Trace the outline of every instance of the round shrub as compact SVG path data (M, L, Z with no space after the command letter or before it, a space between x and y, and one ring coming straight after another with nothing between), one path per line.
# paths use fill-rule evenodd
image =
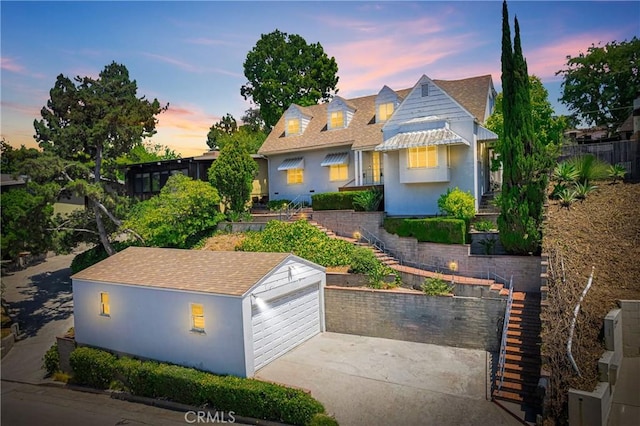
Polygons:
M456 187L452 190L450 187L445 194L441 195L438 200L438 208L445 214L452 217L465 220L468 223L475 215L475 199L470 191L465 192Z

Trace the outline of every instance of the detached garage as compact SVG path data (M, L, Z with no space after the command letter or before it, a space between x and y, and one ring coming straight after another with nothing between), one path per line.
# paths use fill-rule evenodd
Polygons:
M217 373L251 377L257 370L325 329L323 292L326 281L324 268L291 254L280 253L227 252L131 247L72 276L74 304L75 337L78 344L102 348L120 353L193 367Z

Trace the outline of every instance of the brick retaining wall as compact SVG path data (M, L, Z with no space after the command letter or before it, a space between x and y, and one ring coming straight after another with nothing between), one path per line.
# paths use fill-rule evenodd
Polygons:
M410 341L449 346L498 351L500 343L500 335L506 302L504 298L489 299L443 296L427 296L419 292L406 291L390 291L355 288L344 288L328 286L325 289L325 318L327 331L333 332Z

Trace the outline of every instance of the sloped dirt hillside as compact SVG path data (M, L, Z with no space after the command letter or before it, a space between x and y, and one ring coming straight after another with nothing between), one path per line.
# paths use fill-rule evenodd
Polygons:
M559 207L557 203L552 201L547 211L548 217L544 230L543 250L550 257L548 306L543 312L543 352L548 360L547 368L552 372L549 394L551 403L550 414L557 419L566 418L566 400L568 387L592 391L597 383L597 362L604 350L602 339L603 319L619 299L640 299L640 184L600 182L596 192L589 194L586 200L573 203L569 209ZM572 352L581 375L577 374L569 361L566 350L573 311L593 269L594 273L592 285L581 306L574 334Z

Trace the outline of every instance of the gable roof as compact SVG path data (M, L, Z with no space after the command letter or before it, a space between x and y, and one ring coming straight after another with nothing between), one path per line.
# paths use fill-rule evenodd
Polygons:
M73 279L158 288L211 293L235 296L242 296L264 277L290 257L301 259L289 253L274 253L227 251L188 250L178 249L137 247L130 247L72 276Z
M382 127L384 123L375 123L376 109L376 98L378 94L349 99L342 98L355 112L348 127L340 129L327 130L327 103L304 107L307 113L312 117L304 132L299 135L285 136L285 124L284 113L275 125L260 149L258 153L264 155L272 155L327 148L350 146L352 150L372 149L382 142ZM490 91L494 91L491 76L486 75L458 80L433 80L441 89L454 99L474 117L479 122L484 122L487 112L488 96ZM414 87L396 91L401 101L408 96Z
M473 115L478 122L483 123L486 115L491 112L486 110L489 91L494 91L491 75L484 75L460 80L434 80L432 81L447 93Z

